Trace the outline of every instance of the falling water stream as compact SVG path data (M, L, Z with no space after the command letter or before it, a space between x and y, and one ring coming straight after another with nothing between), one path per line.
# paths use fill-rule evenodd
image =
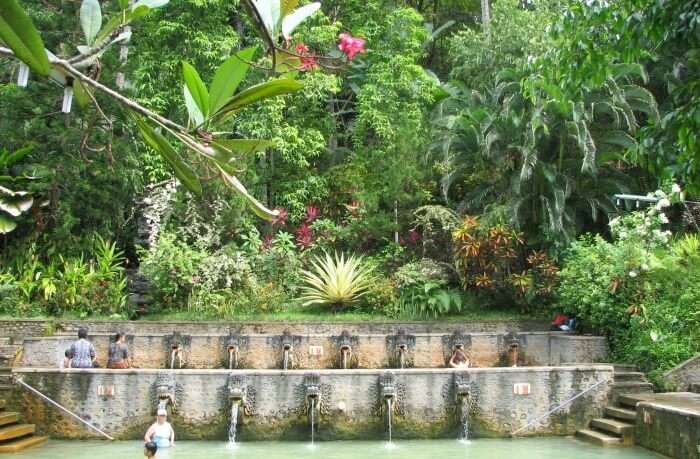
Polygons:
M388 433L388 441L390 445L392 442L392 404L393 400L390 397L386 399L387 403L387 415L388 427L387 425Z
M315 440L315 418L316 402L315 398L311 398L311 411L310 415L311 427L311 444L313 447Z
M469 440L469 398L464 396L460 398L460 419L462 427L460 440Z
M400 349L399 354L400 368L403 369L404 369L405 365L405 353L404 349Z
M284 350L283 369L286 370L288 369L289 357L289 350L287 349Z
M178 354L178 350L174 348L171 352L171 357L170 368L173 369L175 368L175 360Z
M229 349L229 369L233 369L237 368L237 353L234 347L230 348Z
M342 351L341 349L342 359L342 369L347 369L347 351L348 350L344 349Z
M236 443L237 424L238 420L239 404L237 401L233 401L231 408L231 415L230 424L229 428L228 435L229 444L232 445Z

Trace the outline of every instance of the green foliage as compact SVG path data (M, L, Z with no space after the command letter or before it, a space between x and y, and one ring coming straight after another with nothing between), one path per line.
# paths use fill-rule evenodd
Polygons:
M302 288L302 295L300 299L305 306L316 304L332 305L336 310L355 302L365 294L372 281L372 270L367 266L363 266L363 258L351 255L346 258L345 254L336 253L333 257L325 252L323 258L319 257L310 260L312 270L302 270L302 276L305 284Z
M662 228L666 219L662 216L663 204L660 200L658 205L611 222L614 239L611 243L598 236L587 236L574 243L566 256L561 273L561 283L558 292L562 307L580 318L584 325L607 335L610 339L614 356L621 361L636 363L643 371L651 371L652 380L660 385L663 372L689 358L700 350L698 328L700 317L700 301L695 286L700 279L700 246L696 235L685 236L671 242Z
M396 270L394 277L400 294L396 307L399 315L411 318L434 318L461 312L463 305L462 295L456 290L449 287L450 275L446 266L424 257L418 261L405 264Z

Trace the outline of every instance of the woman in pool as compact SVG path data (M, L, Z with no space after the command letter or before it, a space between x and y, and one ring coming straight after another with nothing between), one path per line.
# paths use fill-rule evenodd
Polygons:
M174 431L170 423L166 422L167 412L165 409L162 408L157 411L157 421L149 428L144 437L145 442L152 442L156 444L158 448L162 448L174 446L175 438Z

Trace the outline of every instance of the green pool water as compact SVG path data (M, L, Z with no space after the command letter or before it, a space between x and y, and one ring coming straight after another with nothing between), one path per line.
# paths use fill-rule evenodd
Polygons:
M222 442L180 442L173 448L159 451L158 459L297 459L301 458L318 459L373 459L377 458L398 459L589 459L642 459L663 457L649 451L635 447L623 448L601 448L570 438L546 438L508 439L480 439L465 443L453 440L409 441L396 441L388 448L386 443L353 441L340 442L320 442L313 446L303 443L281 442L261 442L239 443L233 448ZM137 442L67 441L51 441L42 447L14 455L15 458L50 459L64 458L77 459L126 459L142 457L142 444Z

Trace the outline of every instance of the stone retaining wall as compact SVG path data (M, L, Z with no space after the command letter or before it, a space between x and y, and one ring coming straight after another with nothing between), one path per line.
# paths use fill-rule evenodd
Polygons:
M400 368L402 360L405 368L442 368L446 366L456 344L462 344L474 367L510 366L515 356L508 351L514 342L518 344L517 361L519 366L539 366L602 362L607 359L606 339L599 337L570 335L560 332L547 332L504 334L474 333L465 334L353 334L346 332L335 335L308 334L196 335L127 335L127 342L136 368L171 368L173 345L180 349L175 368L206 369L229 368L231 362L235 368L264 369L282 369L286 344L290 346L288 354L288 368L309 369L343 368L341 350L347 346L348 351L345 355L346 368ZM71 335L58 335L53 337L29 338L24 339L20 365L26 367L58 367L67 349L76 338ZM90 339L96 347L99 364L105 366L111 335L91 333Z
M473 437L504 437L601 380L612 383L613 369L610 365L568 367L492 368L461 370L396 370L392 372L372 370L323 370L313 374L301 371L260 370L256 371L192 370L84 370L14 369L15 375L118 439L139 439L153 420L157 401L156 393L172 392L176 406L170 418L179 439L226 439L231 403L228 396L233 385L245 393L245 413L238 424L239 440L308 440L310 436L306 387L311 380L320 388L320 410L316 438L324 440L385 438L386 419L380 382L391 381L396 392L393 416L393 438L456 438L461 427L455 384L467 387L470 394L469 411L470 428ZM521 434L528 435L570 435L600 414L607 401L609 384L601 384L583 396ZM88 438L94 435L70 418L51 408L28 391L17 389L26 420L54 438Z
M673 393L669 394L658 394L659 401L644 401L637 404L637 416L635 434L635 442L639 445L662 454L670 458L683 459L700 459L700 395L687 393Z
M693 385L700 385L700 353L682 363L664 374L664 379L670 388L677 391L682 391L693 390Z
M91 333L113 333L120 331L133 335L168 334L176 332L187 335L203 335L212 334L226 335L230 333L243 334L281 334L286 331L293 334L316 334L339 335L345 330L352 334L394 334L400 327L408 333L452 333L458 331L464 333L508 333L549 331L549 323L545 321L477 321L405 322L394 321L382 322L356 322L244 321L204 321L200 322L182 321L105 321L41 320L25 319L23 320L0 320L0 336L20 340L26 337L45 336L55 334L75 334L80 327L87 327Z

